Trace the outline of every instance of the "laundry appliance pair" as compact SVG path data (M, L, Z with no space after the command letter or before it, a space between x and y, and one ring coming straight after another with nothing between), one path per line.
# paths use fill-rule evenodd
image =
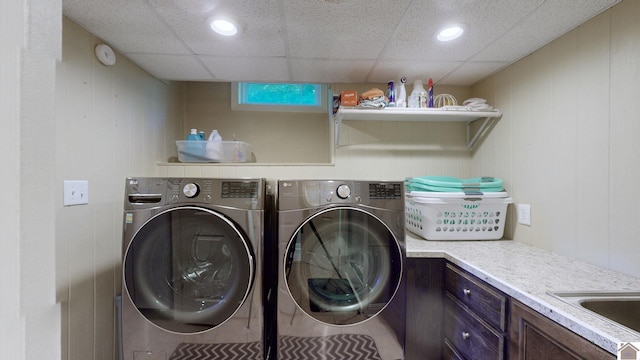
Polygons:
M268 182L264 179L154 178L128 178L126 182L123 245L122 340L124 360L259 359L403 359L405 307L404 274L404 199L402 182L380 181L290 180Z

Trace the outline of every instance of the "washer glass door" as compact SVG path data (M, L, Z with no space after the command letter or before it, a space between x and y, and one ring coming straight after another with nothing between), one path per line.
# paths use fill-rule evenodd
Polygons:
M156 215L144 224L134 236L126 251L123 269L127 293L141 314L160 328L179 333L191 333L204 331L220 325L235 314L250 293L254 275L255 262L250 245L234 223L214 211L196 207L180 207L167 210Z
M315 214L301 225L290 240L285 253L285 277L289 292L297 304L305 313L322 322L333 325L348 325L363 322L381 312L393 298L399 286L402 276L402 252L398 242L386 225L373 215L357 208L333 208Z

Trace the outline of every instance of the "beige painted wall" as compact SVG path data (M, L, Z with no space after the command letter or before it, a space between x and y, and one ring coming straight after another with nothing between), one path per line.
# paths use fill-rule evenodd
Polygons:
M0 293L0 358L16 360L29 359L60 359L60 307L55 300L55 268L54 257L55 247L53 209L54 148L56 143L54 136L55 120L51 115L55 108L55 64L60 52L61 36L61 1L47 1L15 0L0 4L0 26L2 33L0 40L0 107L2 130L0 134L0 146L3 162L0 172L3 183L3 202L0 211L0 227L2 231L0 250L0 272L4 281Z
M489 99L503 111L504 116L473 157L473 171L494 174L505 179L508 189L517 202L531 204L532 226L517 225L513 231L516 240L636 276L640 276L638 221L640 198L637 180L640 176L640 108L638 98L640 88L640 2L627 0L510 67L474 87L474 93Z
M263 177L271 179L290 178L402 179L406 177L430 174L451 174L455 176L469 176L471 153L466 150L466 125L462 123L432 123L381 121L345 121L340 131L341 144L346 145L333 149L333 125L327 115L307 114L288 116L286 120L279 119L281 113L268 114L230 111L230 98L217 105L225 115L215 124L215 128L232 130L236 126L235 119L239 118L243 121L254 121L251 127L245 127L244 138L250 139L258 160L258 164L196 164L160 163L158 169L158 176L203 176L222 177L245 176ZM185 114L209 114L215 110L210 104L191 100L190 96L186 98ZM387 84L333 84L334 94L346 89L352 89L360 92L376 87L383 89ZM436 89L436 93L450 93L463 100L470 97L470 88L443 86ZM227 89L230 84L207 84L187 83L187 95L197 88L210 92L214 89ZM193 127L206 127L200 119L206 116L186 116L183 132ZM320 157L327 160L322 163L313 163ZM310 140L308 134L313 134L314 139ZM326 156L333 152L333 158ZM310 128L309 123L317 123ZM259 124L254 122L259 118Z
M99 40L65 17L63 25L62 58L56 69L56 101L55 132L48 135L56 138L56 147L44 150L55 154L55 197L57 297L62 306L62 358L76 360L100 359L111 360L116 359L114 296L121 291L121 257L123 196L125 177L130 176L153 176L156 162L167 157L166 151L182 130L182 85L157 81L123 57L119 57L116 65L107 68L98 62L93 51ZM62 203L63 180L89 180L89 205L64 207Z
M231 83L187 82L185 86L184 137L193 128L205 131L207 137L212 129L217 129L225 140L239 139L252 145L255 162L263 164L326 164L331 163L332 150L333 123L326 113L307 113L231 110ZM429 129L417 133L415 139L408 139L406 135L413 132L410 125L394 124L352 123L345 125L346 130L341 139L348 141L350 145L359 144L366 144L368 149L382 145L396 150L400 147L427 147L435 145L426 134ZM361 93L374 87L385 90L387 84L332 84L332 92L338 94L343 90L355 90ZM469 87L438 87L438 93L446 92L458 97L461 101L469 97ZM444 132L456 131L450 125ZM176 162L175 156L167 161ZM407 85L408 91L412 90L412 85ZM439 137L443 130L437 129ZM405 140L399 142L399 137Z
M327 163L330 159L329 134L330 136L329 123L326 113L265 112L253 111L239 111L231 109L231 83L196 82L185 82L184 138L188 133L189 129L194 128L205 131L207 137L213 129L217 129L224 140L234 140L234 134L237 140L247 142L252 146L256 161L262 163L286 162L291 163Z

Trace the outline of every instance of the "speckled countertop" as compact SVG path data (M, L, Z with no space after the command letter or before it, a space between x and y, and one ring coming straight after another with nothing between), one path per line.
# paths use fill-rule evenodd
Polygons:
M509 240L495 241L427 241L407 231L406 242L407 256L413 258L443 258L459 266L510 296L525 304L551 319L612 353L616 354L618 342L640 342L640 334L626 330L552 296L547 293L557 291L640 291L640 279L579 261L547 251Z

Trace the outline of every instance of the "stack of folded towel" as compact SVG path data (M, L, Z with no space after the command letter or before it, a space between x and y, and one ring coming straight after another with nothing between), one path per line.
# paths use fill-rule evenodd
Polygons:
M467 194L481 194L485 192L499 192L504 191L503 182L501 179L490 177L481 177L477 178L461 179L445 176L426 176L422 177L414 177L405 179L406 192L463 192Z
M382 90L375 88L373 88L365 92L360 95L357 107L360 108L367 108L380 109L385 108L388 104L388 100Z

